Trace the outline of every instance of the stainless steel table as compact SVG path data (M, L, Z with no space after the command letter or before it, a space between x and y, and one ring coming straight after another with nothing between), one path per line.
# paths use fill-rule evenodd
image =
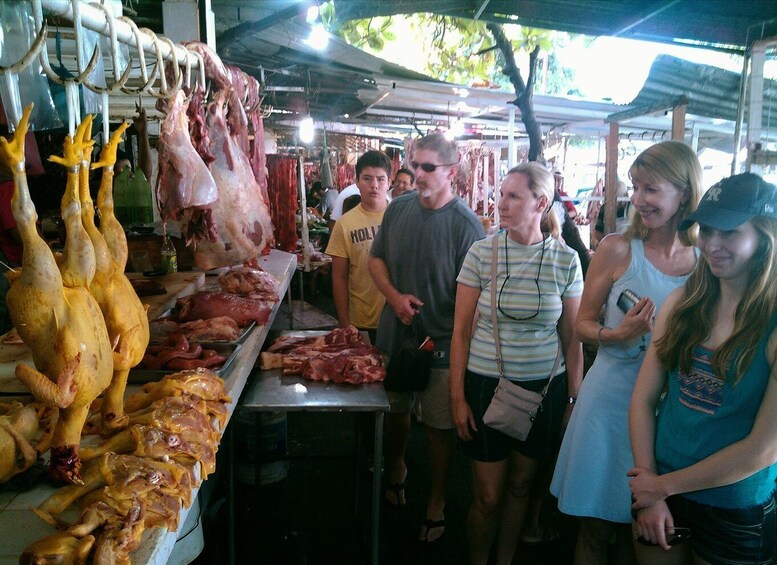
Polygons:
M344 385L307 381L298 377L281 377L281 369L258 372L252 374L238 409L253 411L305 411L358 412L373 413L375 422L374 431L374 466L372 492L372 510L370 544L370 563L378 565L379 523L381 495L382 445L384 413L389 410L389 403L382 384Z

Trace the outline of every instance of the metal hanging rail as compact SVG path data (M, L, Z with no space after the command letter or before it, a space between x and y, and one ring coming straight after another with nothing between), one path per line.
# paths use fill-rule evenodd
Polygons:
M151 37L144 34L136 35L130 24L117 18L112 18L114 30L118 41L153 55L157 54L157 42ZM86 2L79 2L78 9L83 27L101 34L107 37L111 37L111 27L105 18L111 17L98 7ZM200 59L183 46L161 41L158 46L164 59L194 69L204 72L200 64ZM47 12L61 17L69 21L74 22L76 18L71 0L40 0L42 8Z

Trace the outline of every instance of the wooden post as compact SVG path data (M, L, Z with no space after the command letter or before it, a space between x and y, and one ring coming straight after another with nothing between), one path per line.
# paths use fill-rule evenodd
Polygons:
M617 174L618 156L619 126L619 122L610 122L610 129L606 145L605 183L604 200L605 213L604 222L604 235L614 232L616 227L617 199Z
M684 141L685 133L686 104L673 106L672 115L672 140Z

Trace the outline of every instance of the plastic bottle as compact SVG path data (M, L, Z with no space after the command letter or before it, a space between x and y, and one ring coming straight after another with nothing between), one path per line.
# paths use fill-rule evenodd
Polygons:
M171 239L166 234L163 238L163 243L161 249L162 261L163 267L166 273L170 273L177 272L177 253Z

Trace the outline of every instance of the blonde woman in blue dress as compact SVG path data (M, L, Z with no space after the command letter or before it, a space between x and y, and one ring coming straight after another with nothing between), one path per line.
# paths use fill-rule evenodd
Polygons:
M559 500L559 509L564 513L582 518L575 554L576 564L607 563L610 539L616 533L618 565L633 562L629 487L625 475L633 466L628 430L628 409L634 384L648 345L656 311L671 291L683 284L696 263L695 232L678 233L677 227L681 220L696 209L701 190L702 169L694 152L682 142L668 141L653 145L638 156L629 172L633 186L631 222L625 233L609 235L601 241L589 269L575 329L581 341L600 345L596 359L585 378L562 444L550 490ZM617 304L623 291L630 291L639 297L635 304L622 310ZM599 322L603 306L605 310L604 324Z

